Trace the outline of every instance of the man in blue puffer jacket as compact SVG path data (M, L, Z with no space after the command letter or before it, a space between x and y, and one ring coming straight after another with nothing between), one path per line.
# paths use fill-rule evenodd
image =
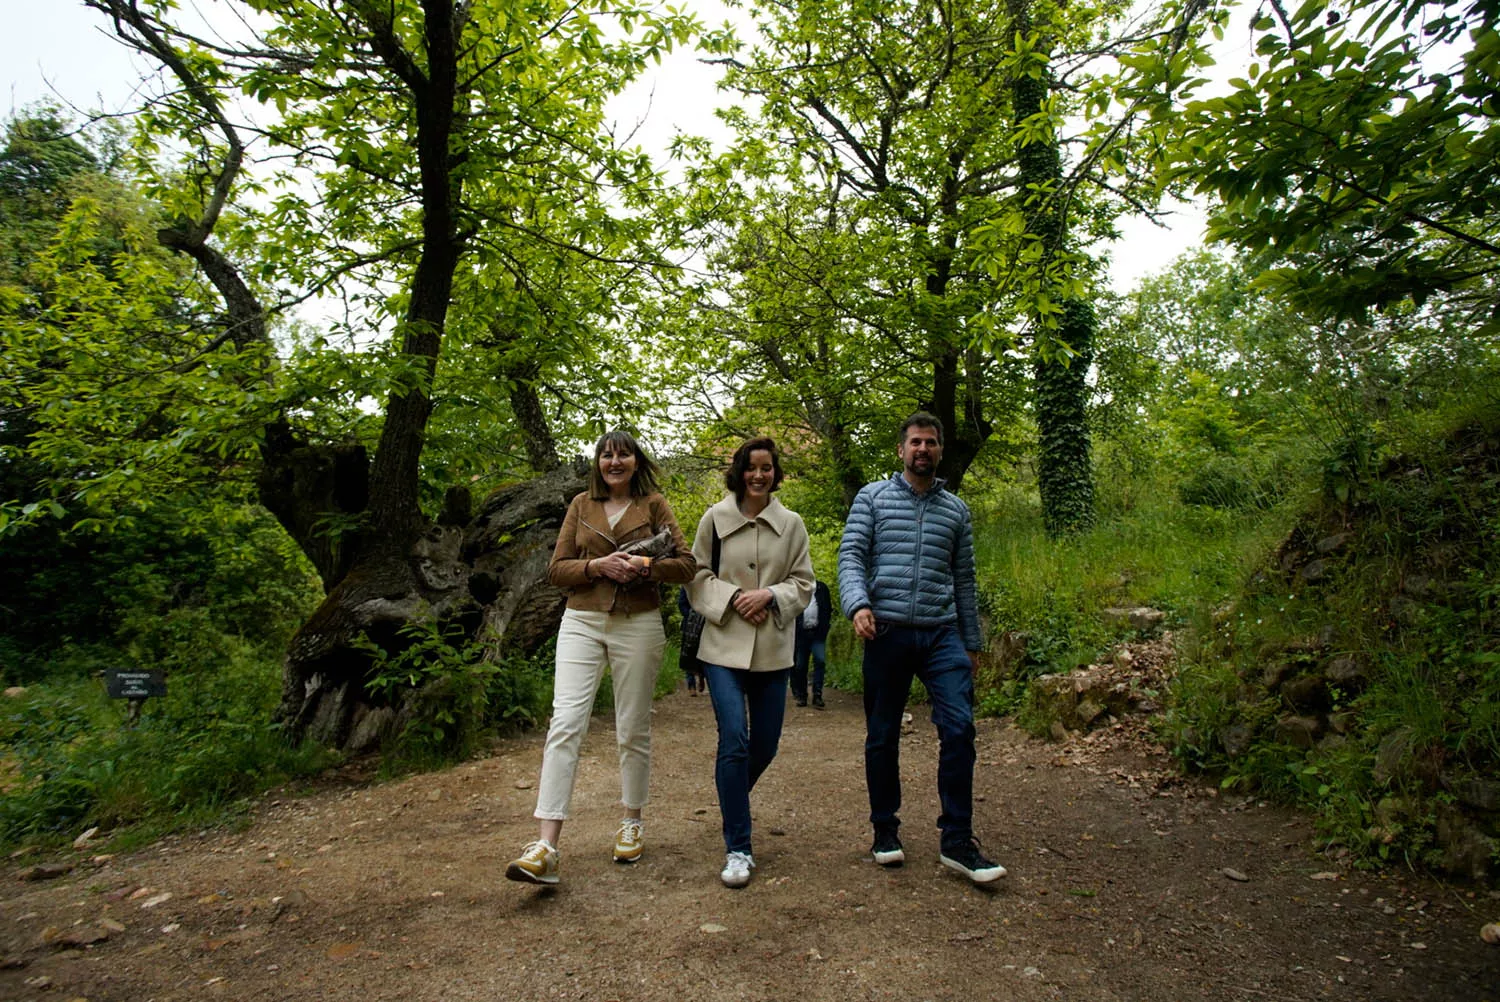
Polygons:
M902 720L913 676L921 678L932 704L932 719L939 734L940 862L980 884L1001 878L1007 870L984 857L972 829L972 784L976 756L973 714L973 675L982 641L978 617L970 512L935 473L942 454L943 425L935 416L919 410L903 423L899 450L903 471L862 488L852 504L840 546L838 572L842 608L864 642L863 677L867 732L865 763L874 839L871 851L878 865L899 867L906 858L898 835L900 802L899 741Z

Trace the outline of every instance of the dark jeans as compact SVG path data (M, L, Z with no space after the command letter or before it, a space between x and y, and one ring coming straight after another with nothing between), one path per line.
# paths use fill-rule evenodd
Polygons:
M726 852L751 852L751 832L750 791L776 755L784 719L788 669L752 672L705 663L705 670L718 727L718 747L715 768L715 779L722 817Z
M937 821L944 850L964 843L972 834L972 794L976 733L973 720L973 680L971 664L956 627L921 627L881 626L875 639L865 642L863 664L864 702L867 724L865 762L872 823L876 828L897 829L901 802L899 747L901 724L913 676L922 680L932 705L931 717L939 736L938 789L942 813Z
M812 663L812 691L814 696L820 696L823 689L826 664L826 641L812 639L797 640L794 665L791 670L790 685L794 697L800 701L805 701L808 694L808 676L809 658Z

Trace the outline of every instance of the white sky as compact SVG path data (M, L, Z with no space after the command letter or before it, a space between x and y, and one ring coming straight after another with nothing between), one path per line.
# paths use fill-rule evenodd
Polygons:
M149 65L112 38L104 18L77 0L0 0L0 66L5 90L0 107L7 115L39 100L50 99L81 110L125 111L132 106L132 89ZM678 51L666 57L661 65L618 101L619 132L628 132L643 115L646 122L634 138L647 150L662 150L676 130L712 136L723 134L712 112L723 96L716 91L717 68L702 65L691 51ZM1166 231L1140 218L1121 220L1122 239L1112 248L1111 284L1119 291L1127 291L1140 277L1164 268L1175 256L1199 243L1204 218L1193 206L1183 206L1172 229ZM709 26L724 21L726 13L716 0L685 0ZM218 0L197 0L200 6L210 9L219 5Z

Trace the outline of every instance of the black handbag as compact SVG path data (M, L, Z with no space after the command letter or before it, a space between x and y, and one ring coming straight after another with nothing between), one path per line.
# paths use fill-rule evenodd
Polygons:
M696 651L700 643L705 621L704 617L695 610L689 609L683 619L681 645L682 649Z

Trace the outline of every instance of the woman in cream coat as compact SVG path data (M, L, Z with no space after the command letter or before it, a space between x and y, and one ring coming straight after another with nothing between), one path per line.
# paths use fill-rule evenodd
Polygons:
M815 582L807 532L801 519L772 496L784 477L775 445L768 437L746 441L736 452L724 480L732 494L707 510L698 524L693 553L699 571L689 588L690 603L706 618L698 655L703 664L719 729L715 776L723 823L727 862L720 876L727 887L747 885L753 866L749 792L776 755L784 717L788 676L795 657L795 621L811 599Z

